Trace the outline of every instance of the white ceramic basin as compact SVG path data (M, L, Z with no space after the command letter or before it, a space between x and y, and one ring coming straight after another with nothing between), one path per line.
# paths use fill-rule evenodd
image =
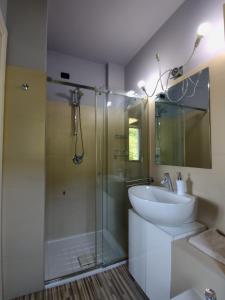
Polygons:
M195 221L196 213L196 201L195 197L186 194L182 196L178 195L174 192L167 191L165 188L144 185L142 186L134 186L128 189L128 193L131 204L135 211L140 215L152 223L167 226L177 226L186 223L190 223Z

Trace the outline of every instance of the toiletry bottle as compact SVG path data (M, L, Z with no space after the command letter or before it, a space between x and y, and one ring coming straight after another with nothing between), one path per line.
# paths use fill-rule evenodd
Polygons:
M184 195L186 191L185 184L185 182L183 181L181 173L179 172L177 176L176 184L177 186L177 194L180 195Z

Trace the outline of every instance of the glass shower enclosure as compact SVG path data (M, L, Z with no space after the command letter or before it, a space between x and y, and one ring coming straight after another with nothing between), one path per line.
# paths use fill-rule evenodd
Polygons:
M64 83L49 79L48 88L46 138L46 205L45 238L45 278L46 282L78 274L98 267L112 264L127 258L128 248L128 214L129 202L127 192L128 187L141 179L145 181L148 176L148 143L147 112L148 106L143 99L130 98L123 94L111 93L104 91L98 91L93 87L89 87ZM84 155L81 163L77 164L73 163L74 149L77 141L78 153L81 146L81 140L74 127L81 121L82 134L84 147ZM80 120L74 123L74 114L72 98L74 90L79 88L82 95L80 102Z

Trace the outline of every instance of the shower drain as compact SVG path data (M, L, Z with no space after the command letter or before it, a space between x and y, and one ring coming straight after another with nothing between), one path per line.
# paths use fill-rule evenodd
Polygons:
M95 255L93 254L86 254L78 256L78 260L81 268L84 267L92 265L96 264L95 263Z

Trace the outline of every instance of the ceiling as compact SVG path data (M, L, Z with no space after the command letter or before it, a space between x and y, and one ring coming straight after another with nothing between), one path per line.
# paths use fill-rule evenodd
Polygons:
M64 1L60 0L49 0L48 48L53 50L91 60L104 63L108 62L126 65L142 47L178 8L185 0L68 0Z

